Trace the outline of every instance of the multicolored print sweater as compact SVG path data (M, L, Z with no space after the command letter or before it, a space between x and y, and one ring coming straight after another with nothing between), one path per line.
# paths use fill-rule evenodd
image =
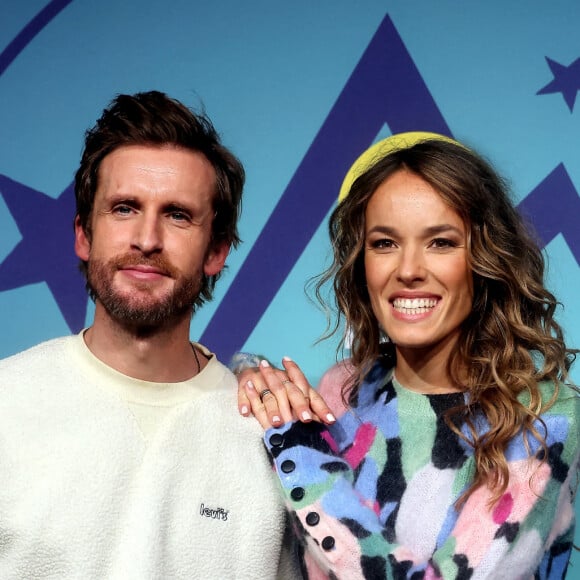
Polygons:
M450 430L443 419L444 411L463 402L463 394L420 395L403 388L392 376L392 370L377 362L361 386L357 403L347 410L340 402L340 389L349 371L346 364L337 365L326 374L319 389L339 419L329 428L316 423L292 423L266 432L265 441L279 477L301 544L304 575L310 578L369 579L513 579L520 578L552 579L565 577L573 541L574 525L574 497L577 485L580 441L580 408L578 394L564 385L555 404L543 416L548 452L545 462L531 456L522 435L508 445L509 485L499 502L489 509L490 491L479 487L458 510L454 504L474 479L473 448ZM552 397L551 384L541 385L546 401ZM538 449L538 442L530 436L528 444L533 455ZM544 426L537 423L538 433L545 434ZM476 427L485 431L483 419Z

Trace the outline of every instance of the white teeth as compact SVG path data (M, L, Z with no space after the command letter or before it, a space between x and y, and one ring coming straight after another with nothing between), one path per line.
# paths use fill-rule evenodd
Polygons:
M396 310L409 314L418 314L425 313L436 306L438 300L431 298L415 298L411 299L403 298L397 298L393 301L393 305Z

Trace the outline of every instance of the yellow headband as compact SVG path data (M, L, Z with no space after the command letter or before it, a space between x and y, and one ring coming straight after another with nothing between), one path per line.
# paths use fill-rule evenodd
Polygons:
M410 148L420 142L430 140L435 140L444 141L460 145L457 141L441 134L426 132L407 132L393 135L374 144L361 154L353 164L347 173L343 181L339 194L339 202L343 200L348 194L355 180L378 161L393 151Z

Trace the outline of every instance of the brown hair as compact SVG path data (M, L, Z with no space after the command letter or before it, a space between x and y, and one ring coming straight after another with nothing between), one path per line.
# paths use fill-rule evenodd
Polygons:
M215 194L213 200L212 247L223 243L236 247L240 242L237 225L241 209L241 199L245 176L243 167L238 159L221 143L218 135L209 119L203 115L194 113L178 101L157 90L129 95L118 95L103 112L93 128L88 130L85 137L85 145L80 165L75 177L76 212L89 241L91 237L90 220L98 181L100 164L105 157L119 147L133 145L173 146L201 153L208 159L216 173ZM204 302L211 299L214 287L219 275L209 276L203 274L200 292L194 306L198 307ZM81 262L80 267L86 278L87 262Z
M448 362L448 372L457 387L469 393L469 404L453 410L447 418L450 426L460 435L457 425L464 421L470 430L476 465L475 480L465 497L484 482L494 489L494 500L498 499L508 485L508 469L504 454L509 441L522 429L545 445L544 437L532 426L542 411L549 407L557 396L560 381L565 379L576 352L566 348L561 328L554 318L557 300L544 286L544 258L530 230L510 201L505 184L488 163L470 150L457 143L429 139L406 149L395 150L379 160L355 180L348 195L336 208L330 218L329 231L334 255L333 265L316 280L316 296L324 304L322 288L332 280L338 317L329 334L336 332L344 321L352 333L351 360L358 372L342 394L354 402L360 382L378 356L396 357L393 343L380 344L381 331L372 310L366 285L364 265L365 213L368 202L376 190L388 177L401 170L410 171L425 180L464 221L468 232L468 255L474 281L474 297L472 311L462 325L460 338ZM484 413L490 427L487 433L478 435L474 425L475 409ZM542 400L538 382L548 379L554 383L554 395L550 401ZM528 394L528 404L523 404L517 397L524 392Z

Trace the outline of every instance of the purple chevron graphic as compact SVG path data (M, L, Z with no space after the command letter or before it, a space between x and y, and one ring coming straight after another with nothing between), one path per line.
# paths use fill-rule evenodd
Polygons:
M562 234L580 267L580 229L577 222L580 217L580 198L563 164L559 164L518 206L518 210L532 222L545 247L558 235Z
M390 18L386 16L369 44L262 231L207 327L201 341L217 351L222 360L228 360L235 351L240 349L281 286L337 197L342 179L355 158L370 145L385 123L395 132L420 130L451 134L448 127Z
M386 122L393 133L415 130L452 134L391 20L387 14L368 46L245 261L200 340L215 349L223 360L229 360L234 352L241 348L267 308L336 199L342 179L354 159L369 145ZM545 244L561 231L580 264L580 236L574 226L574 216L580 215L580 199L563 166L559 167L530 194L521 206L535 225ZM256 280L261 282L256 293Z

